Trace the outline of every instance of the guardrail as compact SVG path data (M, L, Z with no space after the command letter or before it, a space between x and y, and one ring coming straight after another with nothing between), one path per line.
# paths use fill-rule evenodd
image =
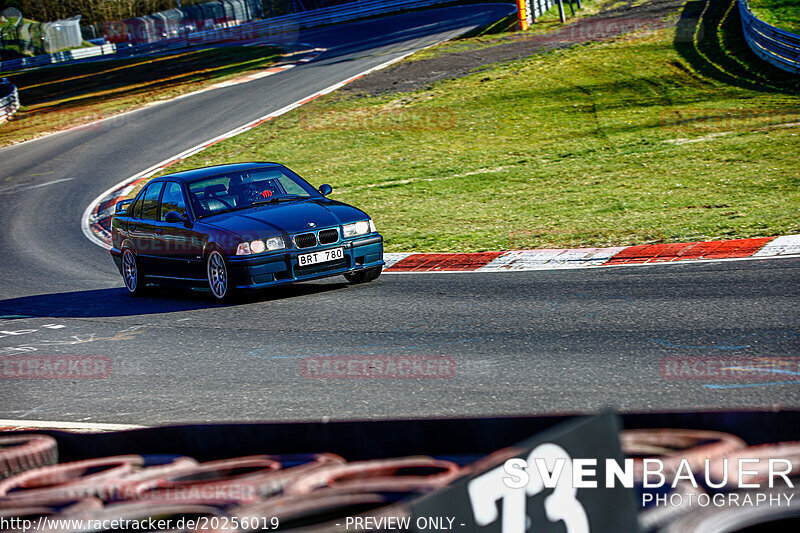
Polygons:
M800 75L800 36L767 24L756 17L750 9L747 0L738 0L744 34L748 44L756 55L779 68Z
M0 83L0 122L5 121L19 109L20 104L17 87L5 80Z
M113 54L119 57L126 57L166 52L176 49L217 42L256 39L295 32L300 29L332 24L412 9L422 8L440 4L452 3L457 0L360 0L340 5L281 16L231 27L195 32L179 37L138 45L108 45L91 47L15 60L0 62L0 71L4 72L59 63L79 60L102 55Z

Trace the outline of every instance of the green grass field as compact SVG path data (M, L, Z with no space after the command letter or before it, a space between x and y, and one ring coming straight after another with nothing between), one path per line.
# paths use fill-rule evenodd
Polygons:
M433 86L430 90L359 99L347 93L329 95L247 133L218 144L169 170L237 161L268 160L283 162L315 184L332 183L333 197L369 211L386 237L388 251L475 251L528 248L598 246L719 239L800 233L800 166L796 163L800 139L800 90L768 85L747 73L759 68L751 57L735 57L741 70L731 75L714 65L705 48L700 56L712 66L698 64L675 43L675 30L668 29L541 54ZM733 37L729 31L724 38L731 47Z
M800 34L800 2L797 0L749 0L750 7L754 14L767 23L794 33Z

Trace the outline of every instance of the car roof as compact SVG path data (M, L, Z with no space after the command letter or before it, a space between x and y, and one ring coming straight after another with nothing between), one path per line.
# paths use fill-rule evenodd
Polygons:
M199 179L230 173L238 172L260 168L279 167L284 167L278 163L270 162L247 162L243 163L238 163L217 165L182 171L175 173L158 177L151 181L161 181L165 180L189 182Z

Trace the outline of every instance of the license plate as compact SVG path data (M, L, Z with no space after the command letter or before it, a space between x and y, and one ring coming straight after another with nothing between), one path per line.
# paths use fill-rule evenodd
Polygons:
M298 266L305 266L332 261L343 258L344 253L343 252L344 248L336 248L310 253L298 255Z

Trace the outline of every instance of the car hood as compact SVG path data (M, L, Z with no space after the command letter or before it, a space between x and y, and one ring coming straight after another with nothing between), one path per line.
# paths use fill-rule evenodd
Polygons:
M344 224L369 218L363 211L343 203L326 199L312 199L287 203L259 206L243 210L220 214L202 219L202 222L237 234L246 240L301 232Z

